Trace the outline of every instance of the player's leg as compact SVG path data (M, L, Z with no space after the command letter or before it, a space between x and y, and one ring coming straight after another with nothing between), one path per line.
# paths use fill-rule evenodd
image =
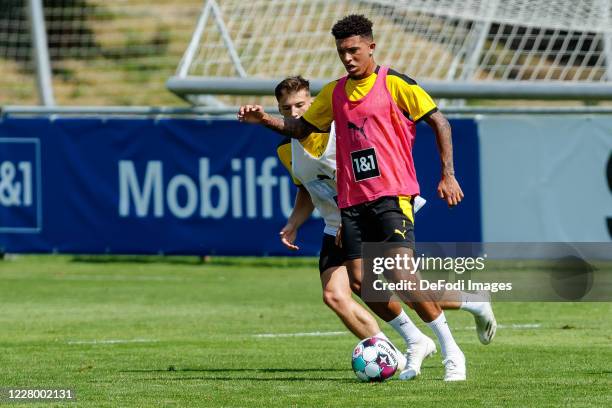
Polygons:
M492 341L495 335L497 326L496 320L493 311L489 292L479 293L473 294L468 292L458 291L447 291L442 299L441 298L438 302L442 310L462 310L471 313L475 319L477 335L481 343L487 345ZM411 202L413 209L413 215L426 204L426 200L420 196L416 196Z
M392 326L405 341L408 347L422 339L423 337L427 337L412 321L404 311L400 302L393 300L391 292L381 292L375 302L364 298L364 303L380 318ZM347 262L347 272L352 290L357 296L362 297L361 286L362 275L357 272L362 270L362 259L352 259Z
M352 293L349 286L349 281L344 267L333 267L325 270L321 275L321 280L323 291L323 299L326 305L335 312L344 324L354 335L360 339L368 338L372 336L379 335L381 331L374 317L367 312L363 307L352 298Z
M323 292L323 299L326 305L335 312L349 330L358 338L362 339L373 336L380 336L381 332L377 322L372 315L365 310L362 306L353 299L349 280L343 262L343 256L341 251L335 246L335 237L327 234L323 234L319 263L320 276Z
M373 336L386 339L395 347L382 331L374 317L360 304L353 299L346 267L342 265L344 258L343 251L335 245L335 237L324 234L319 263L323 293L323 300L328 307L333 310L351 332L361 340ZM398 351L398 369L403 370L406 365L406 358Z
M361 249L361 236L362 232L365 228L361 221L361 209L357 207L348 209L342 211L342 253L353 293L360 297L376 315L386 322L390 322L402 314L403 310L400 303L392 300L392 293L386 291L377 293L377 297L376 302L366 298L364 300L361 293L362 270ZM415 326L415 332L408 334L408 339L403 336L408 344L424 334Z
M391 300L391 293L387 292L388 300L378 299L374 302L364 300L370 309L389 324L404 339L406 346L406 364L404 370L401 370L400 379L406 380L414 378L420 374L422 364L424 359L431 356L436 353L436 347L434 341L423 333L413 322L403 309L400 302ZM351 287L358 296L361 296L361 273L356 272L362 270L362 259L355 259L346 262L351 271Z
M455 341L443 311L432 295L426 291L421 291L417 282L414 290L398 293L401 299L412 305L415 311L421 318L434 332L439 341L446 371L445 380L450 381L465 380L465 356ZM371 206L369 215L378 227L371 238L376 241L382 241L395 244L391 250L391 256L396 254L414 256L414 229L412 207L409 199L401 197L384 197ZM396 270L391 272L390 278L394 280L419 280L419 274L409 270Z
M497 324L492 307L489 292L484 292L472 293L460 291L448 291L444 293L444 299L439 302L440 306L445 310L462 310L468 312L473 315L475 321L477 334L480 342L485 345L489 344L493 339L496 333Z
M410 370L412 374L410 378L416 377L420 372L422 360L436 352L435 343L415 325L402 308L400 302L392 300L392 294L387 291L377 293L376 299L370 299L362 297L361 287L362 277L361 242L361 233L366 227L360 223L360 208L343 210L343 224L342 237L344 255L347 259L345 263L348 267L347 271L353 292L362 298L369 308L381 318L392 326L405 341L407 349L407 363L405 371Z

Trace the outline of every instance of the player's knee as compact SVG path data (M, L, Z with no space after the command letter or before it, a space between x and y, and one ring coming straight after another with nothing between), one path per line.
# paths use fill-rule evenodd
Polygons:
M323 300L326 305L333 310L342 310L348 303L351 299L349 294L348 294L343 291L331 289L327 289L323 291Z

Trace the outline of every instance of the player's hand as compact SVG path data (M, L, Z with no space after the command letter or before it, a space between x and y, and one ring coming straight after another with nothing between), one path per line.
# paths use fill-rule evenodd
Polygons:
M242 105L239 109L237 116L238 120L242 122L257 124L261 123L265 115L263 107L259 105Z
M340 226L337 231L336 234L335 241L335 245L341 248L342 248L342 226Z
M297 237L297 229L291 224L287 224L279 233L281 241L288 249L293 250L299 250L299 246L295 245L295 241Z
M445 200L449 207L453 207L460 203L464 197L464 195L459 184L454 175L443 175L441 180L439 183L437 191L440 198Z

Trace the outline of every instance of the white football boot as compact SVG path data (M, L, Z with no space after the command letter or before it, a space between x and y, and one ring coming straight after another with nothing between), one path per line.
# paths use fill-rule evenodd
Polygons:
M493 339L496 333L497 325L495 317L491 305L491 301L487 302L483 302L480 313L474 314L474 318L477 332L479 340L482 344L486 345L490 343Z
M444 381L448 382L461 381L466 381L466 366L465 357L463 353L460 351L451 355L450 355L442 362L445 367L445 372Z
M410 348L407 351L407 361L405 369L400 372L399 380L411 380L420 374L421 366L424 359L436 353L436 346L433 340L426 336L424 336L419 342L411 344Z

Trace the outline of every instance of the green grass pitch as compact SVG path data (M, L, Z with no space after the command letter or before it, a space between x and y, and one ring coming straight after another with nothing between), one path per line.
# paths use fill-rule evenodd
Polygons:
M405 383L394 379L382 384L359 384L350 368L350 354L357 340L346 332L337 317L322 304L316 263L312 258L294 261L262 259L257 261L221 259L202 265L194 258L122 258L50 256L26 256L0 261L0 388L71 388L76 391L77 403L31 403L26 406L139 407L245 406L432 407L603 407L612 404L612 303L499 303L494 306L501 327L492 345L482 347L474 334L472 316L460 311L449 311L446 315L468 360L468 382L444 384L440 354L426 360L421 378ZM313 333L328 333L320 336L256 337L257 334ZM381 322L386 333L399 345L399 337Z

